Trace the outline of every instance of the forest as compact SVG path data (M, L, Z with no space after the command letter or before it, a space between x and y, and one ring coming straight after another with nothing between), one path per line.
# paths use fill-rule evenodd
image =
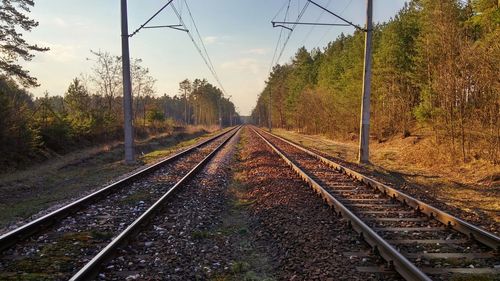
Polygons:
M428 135L433 143L431 154L441 154L451 161L468 162L474 159L483 159L497 165L500 161L500 41L500 3L496 0L473 0L469 1L447 0L411 0L393 18L385 23L376 25L373 40L373 56L371 110L371 138L381 142L395 136ZM310 134L323 134L335 139L356 140L359 133L359 121L362 85L364 42L364 32L358 30L351 35L341 35L322 49L315 48L309 51L301 47L289 63L274 66L252 112L253 121L262 126L268 126L271 117L273 127L291 129Z
M47 93L42 97L35 97L25 88L20 87L17 82L5 76L0 76L0 156L0 168L15 168L25 166L27 162L42 161L54 153L62 154L82 147L120 140L123 138L123 120L121 70L121 59L106 52L92 52L95 65L89 74L84 74L74 79L69 85L65 93L61 95L51 95ZM187 79L179 83L179 94L174 96L159 95L155 89L155 80L150 74L148 68L144 67L140 59L134 59L132 65L133 100L135 137L140 138L158 134L172 132L175 126L196 125L219 125L219 111L222 126L230 126L238 120L234 104L223 96L222 91L203 79L196 79L192 82Z
M85 73L73 79L64 93L46 93L41 97L35 97L29 89L40 86L36 78L29 71L26 66L39 52L50 52L49 48L26 42L22 33L30 32L40 24L28 15L36 3L31 0L17 0L15 1L3 1L0 8L0 168L4 172L34 163L87 146L118 141L123 138L122 73L121 57L102 51L91 51L91 58L86 59L93 62L93 66L89 73ZM155 87L155 79L141 59L132 59L131 70L133 105L133 118L135 138L141 138L171 132L175 127L192 125L211 126L228 126L238 122L239 118L231 101L225 97L223 91L209 83L206 79L184 80L179 83L179 93L160 94Z

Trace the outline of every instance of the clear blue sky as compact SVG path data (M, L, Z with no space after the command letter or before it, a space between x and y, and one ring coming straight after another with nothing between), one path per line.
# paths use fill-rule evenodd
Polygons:
M263 89L280 29L272 27L270 22L287 0L187 0L217 72L223 85L243 116L249 114L259 93ZM90 56L90 49L107 51L120 56L120 27L119 0L37 0L31 16L40 22L40 26L30 33L25 35L28 40L52 48L49 52L38 54L36 58L25 66L39 79L41 86L31 91L38 96L47 91L52 95L62 95L73 78L83 73L90 73L92 62L85 59ZM157 79L156 90L158 94L174 95L178 93L178 83L183 79L206 78L215 85L215 81L186 34L182 32L168 29L144 30L131 39L131 57L143 59L143 65L150 68L152 75ZM287 62L298 48L304 45L309 49L316 47L323 47L341 33L353 33L353 27L317 27L299 26L295 30L280 62ZM315 0L357 24L364 26L365 0ZM129 0L129 27L131 32L168 1L137 0ZM404 5L405 0L374 0L374 22L388 21ZM178 19L169 7L151 24L178 24ZM310 4L302 21L317 21L322 11ZM305 4L306 0L292 0L290 15L292 19L297 17L299 8ZM323 12L320 22L339 22L335 18ZM185 7L182 12L185 22L190 22ZM180 8L181 0L174 0L175 5ZM277 19L282 19L284 12Z

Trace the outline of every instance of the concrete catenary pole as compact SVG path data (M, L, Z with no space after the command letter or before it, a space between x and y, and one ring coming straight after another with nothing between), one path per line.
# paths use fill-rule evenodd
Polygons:
M269 85L270 88L269 93L269 122L268 120L269 124L269 132L272 132L272 87L273 86Z
M134 141L133 137L132 110L131 78L130 69L129 39L128 27L127 0L121 0L121 26L122 48L122 64L123 86L123 98L124 120L124 139L125 151L125 162L128 164L135 164Z
M185 123L187 125L189 125L188 118L187 110L188 106L187 99L187 89L184 89L184 96L185 102L184 100L185 106L185 113L184 111Z
M231 127L233 126L233 115L234 109L233 111L234 107L232 105L229 109L230 128ZM228 103L232 97L232 96L231 94L228 98Z
M218 101L218 115L219 123L219 127L222 128L222 113L221 98L222 100L223 96L221 96Z
M359 155L358 159L359 163L369 163L369 145L370 123L370 106L371 84L371 68L372 60L371 56L372 50L372 42L373 24L372 20L373 14L373 0L367 0L366 17L365 47L364 60L363 85L363 92L361 110L360 127L359 150Z

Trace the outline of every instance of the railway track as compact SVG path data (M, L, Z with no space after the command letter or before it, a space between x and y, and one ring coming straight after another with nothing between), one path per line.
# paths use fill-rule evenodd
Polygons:
M358 271L383 273L395 270L406 280L453 280L453 278L468 278L459 280L500 280L500 238L488 232L363 175L329 160L303 147L277 136L256 128L252 128L308 185L312 187L333 210L335 214L344 217L348 223L372 248L372 252L349 253L349 255L364 256L380 255L387 263L384 267L357 267Z
M40 218L0 236L0 280L89 280L97 273L102 263L112 256L119 245L138 232L141 228L170 197L180 187L195 174L240 130L239 126L215 136L180 152L160 162L52 212Z

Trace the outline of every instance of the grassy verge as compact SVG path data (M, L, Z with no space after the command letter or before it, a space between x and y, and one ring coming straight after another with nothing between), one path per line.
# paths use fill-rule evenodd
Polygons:
M425 152L430 144L430 140L418 137L411 137L407 138L395 138L383 143L372 143L370 149L372 164L360 167L369 171L378 177L400 189L416 194L423 194L444 204L473 214L478 218L485 221L486 227L490 226L493 230L500 221L500 166L478 161L466 164L452 163L440 159L438 155L430 155ZM275 133L305 146L314 148L348 163L355 165L357 154L357 142L344 142L334 141L319 135L305 135L290 131L275 129Z
M140 156L136 165L125 165L122 160L123 154L123 146L117 146L110 148L93 148L70 154L18 172L0 175L0 227L4 227L9 224L20 220L27 219L34 214L47 208L82 195L105 185L119 177L141 167L145 164L150 164L180 149L191 145L214 134L200 128L195 130L175 133L171 135L148 139L137 143L136 149Z
M235 169L233 169L232 178L228 188L229 198L227 211L223 217L223 223L219 228L214 230L209 233L199 233L198 236L205 237L225 237L233 242L232 245L234 251L232 265L228 273L221 274L216 276L211 279L213 281L228 281L232 280L255 281L270 281L275 280L272 276L272 268L267 257L256 248L252 236L252 232L248 217L248 208L256 202L248 199L247 193L249 188L245 185L246 172L241 164L243 160L241 154L247 141L245 130L242 134L234 157Z

